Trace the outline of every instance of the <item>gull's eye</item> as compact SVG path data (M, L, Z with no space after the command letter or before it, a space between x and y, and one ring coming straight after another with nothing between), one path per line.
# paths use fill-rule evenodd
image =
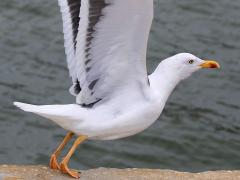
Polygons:
M194 62L194 60L189 60L188 62L189 64L193 64Z

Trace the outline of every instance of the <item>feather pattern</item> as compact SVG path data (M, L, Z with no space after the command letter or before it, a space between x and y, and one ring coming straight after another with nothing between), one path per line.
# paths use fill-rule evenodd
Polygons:
M130 85L133 91L140 87L148 86L147 72L146 67L146 59L147 43L153 16L153 0L86 0L82 1L78 0L59 0L63 19L65 40L65 45L70 75L73 80L73 86L69 92L77 96L77 103L87 106L95 103L99 103L103 100L107 100L111 98L113 94L120 93L128 86L128 92ZM76 16L79 12L79 17Z
M153 17L153 0L87 0L82 2L80 14L81 19L77 39L77 44L76 59L78 68L77 75L82 89L77 98L77 103L82 104L91 104L95 102L100 102L99 100L111 98L111 94L118 93L130 84L134 87L132 88L147 86L148 84L146 68L146 54L148 37Z
M76 95L80 92L81 89L78 82L77 77L76 61L75 58L77 40L76 40L78 32L78 28L80 20L79 13L80 15L81 0L58 0L58 1L62 15L63 25L64 40L65 52L67 57L67 61L69 70L69 73L72 78L72 79L74 86L72 87L71 94Z

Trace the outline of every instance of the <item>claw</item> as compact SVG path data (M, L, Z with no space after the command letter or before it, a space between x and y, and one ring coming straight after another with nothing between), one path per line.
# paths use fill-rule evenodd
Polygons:
M72 170L69 169L66 162L62 162L60 165L60 169L62 172L67 174L74 178L79 179L80 177L80 176L79 172Z

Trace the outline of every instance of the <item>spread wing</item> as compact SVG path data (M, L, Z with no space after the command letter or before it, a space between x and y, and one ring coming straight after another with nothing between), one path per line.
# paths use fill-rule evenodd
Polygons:
M63 24L64 40L65 52L67 57L67 61L70 75L72 78L74 85L77 81L77 73L76 62L75 57L77 40L76 40L78 32L78 30L80 19L79 15L80 11L81 4L81 0L58 0L58 1L62 15ZM73 90L73 95L75 95L74 92Z
M77 103L85 105L91 105L102 100L106 100L126 89L129 91L136 91L140 88L147 87L148 85L147 79L146 60L147 42L153 16L153 0L82 0L80 10L80 19L77 37L75 40L77 43L74 51L74 42L72 46L69 50L66 50L67 54L73 50L73 58L71 55L68 61L69 65L70 73L74 80L75 92L77 96ZM65 45L66 49L69 41L68 30L65 31Z

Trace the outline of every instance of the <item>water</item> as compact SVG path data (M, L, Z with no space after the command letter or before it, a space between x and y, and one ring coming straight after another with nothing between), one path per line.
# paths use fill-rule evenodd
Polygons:
M76 168L117 167L121 168L132 167L163 168L186 171L196 171L226 169L240 169L240 112L240 79L239 74L240 60L240 1L181 0L155 1L155 18L150 37L148 56L149 73L156 67L160 60L179 52L190 52L200 57L219 60L222 66L222 70L203 70L179 85L169 100L161 117L153 126L141 134L121 140L105 142L88 142L82 145L78 152L72 157L71 166ZM66 132L51 122L31 114L25 113L13 107L12 102L16 100L37 104L64 104L73 102L74 98L69 95L68 90L71 81L68 77L68 71L66 67L61 30L62 26L57 1L39 0L0 0L0 7L0 139L0 163L21 164L47 164L50 155L64 136Z

